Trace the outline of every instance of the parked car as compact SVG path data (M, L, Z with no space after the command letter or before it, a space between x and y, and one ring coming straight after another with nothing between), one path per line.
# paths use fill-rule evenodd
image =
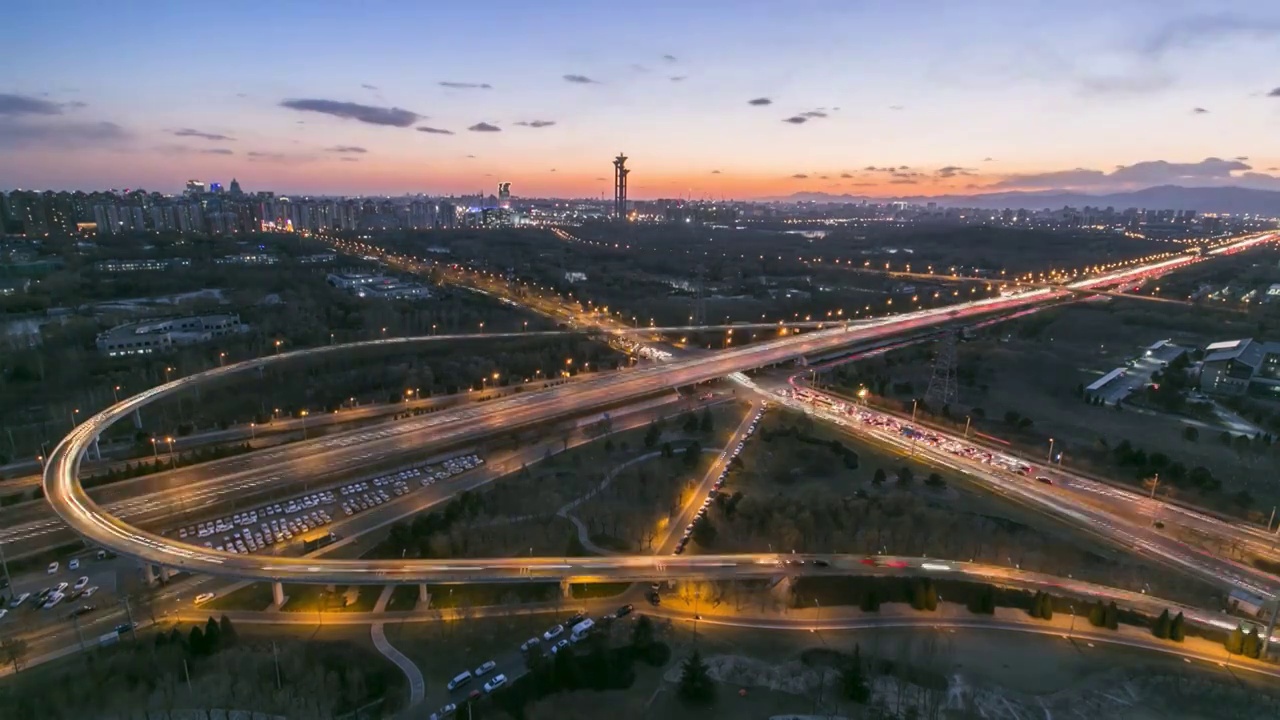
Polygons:
M495 668L497 662L490 660L483 663L474 670L474 676L478 677L482 677L487 674Z
M615 612L615 617L620 618L630 614L634 610L634 606L631 604L627 604L618 608Z
M506 684L507 680L506 676L503 674L496 675L484 685L484 693L489 694Z
M564 629L563 625L556 625L544 632L543 639L549 641L557 637L563 633Z
M207 593L202 593L196 596L193 603L198 606L206 603L215 598L215 594L211 592L205 592Z

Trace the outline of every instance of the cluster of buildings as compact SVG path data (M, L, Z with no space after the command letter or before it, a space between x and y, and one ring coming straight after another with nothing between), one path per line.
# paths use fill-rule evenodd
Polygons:
M329 273L327 280L330 285L347 291L356 297L387 300L404 299L424 299L432 296L427 286L374 273L354 272Z
M1201 363L1199 386L1203 392L1221 395L1250 395L1275 399L1280 399L1280 343L1263 341L1247 338L1219 342L1208 345Z
M96 346L99 352L109 357L119 357L152 354L168 352L175 347L208 342L216 338L248 331L250 326L241 323L239 316L234 314L217 314L159 319L152 319L120 325L99 334L96 339Z

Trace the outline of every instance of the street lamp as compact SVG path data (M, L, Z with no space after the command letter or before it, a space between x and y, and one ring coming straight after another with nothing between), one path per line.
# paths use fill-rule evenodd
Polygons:
M115 403L119 403L118 397L118 393L121 389L121 386L115 385L113 388L113 399Z
M225 363L226 353L225 351L219 353L218 357L219 359L219 365L224 367Z
M278 339L274 341L275 353L279 356L282 341Z
M255 421L250 423L251 433L251 440L256 440L256 425Z
M971 417L966 414L966 422L963 437L967 438L971 423Z
M72 429L77 425L77 420L76 416L80 413L78 407L71 412L70 417Z
M307 424L306 419L309 414L308 410L303 410L300 412L300 416L302 419L303 439L306 440L307 438Z
M1047 463L1052 464L1053 451L1055 440L1054 438L1049 438L1049 450L1047 458Z
M157 441L154 436L150 438L150 440L153 446L153 458L158 460L158 450Z
M174 453L174 438L170 436L166 436L165 440L169 446L169 454L172 456Z

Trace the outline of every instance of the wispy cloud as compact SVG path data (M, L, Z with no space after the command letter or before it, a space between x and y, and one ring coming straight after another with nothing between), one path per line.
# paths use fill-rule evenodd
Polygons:
M362 83L361 88L373 91L377 91L379 88L373 84Z
M340 161L349 162L359 162L361 158L345 156L339 158Z
M900 111L905 109L905 107L901 105L891 105L890 104L889 109L893 111Z
M599 82L587 76L579 74L566 74L562 76L565 81L577 84L595 84Z
M809 118L801 115L797 115L782 119L782 122L784 122L797 125L806 123L809 119Z
M1194 114L1207 114L1210 112L1208 109L1201 107L1194 107L1191 112Z
M688 77L687 75L680 75L676 76L672 76L668 78L672 82L681 82L685 81Z
M843 179L851 179L855 176L851 174L846 172L845 173L841 173L840 177Z
M808 179L809 175L802 173L795 173L790 178L799 180Z
M415 129L420 132L445 135L454 135L453 131L445 129L426 126L420 126Z
M957 166L944 166L935 173L940 178L950 178L961 175L968 176L976 174L976 170Z
M1159 58L1173 51L1238 39L1248 39L1265 40L1280 36L1280 21L1248 17L1225 13L1184 16L1171 20L1156 28L1139 47L1139 52L1149 57Z
M276 152L256 151L252 151L245 154L250 160L256 162L299 163L312 161L316 159L313 155L299 155Z
M122 142L131 139L131 134L117 124L109 122L59 123L46 123L30 124L0 119L0 147L45 145L62 146L78 146L86 144L103 145Z
M58 115L62 113L62 106L57 103L38 98L13 94L0 94L0 116L37 115Z
M178 137L193 137L213 141L234 141L235 139L229 136L223 134L204 132L189 128L182 128L172 131L171 134Z
M664 61L675 63L678 59L674 55L668 54L664 54L662 57Z
M320 113L370 124L399 127L408 127L424 117L411 111L394 107L381 107L349 102L320 99L289 99L281 102L281 106L299 111Z
M829 117L828 113L821 109L801 113L800 115L807 118L825 118Z
M492 89L492 84L484 83L449 81L440 81L437 85L452 89L477 89L488 90Z
M773 101L767 97L758 97L748 101L748 105L759 106L764 106L771 105Z
M516 122L515 125L533 128L543 128L552 126L556 124L556 121L542 120L535 120L531 121L524 121Z
M221 148L212 148L210 149L203 149L198 152L203 154L218 155L233 155L234 151L229 149Z
M333 146L325 149L326 152L348 154L362 154L367 153L367 149L359 146Z
M500 132L501 128L493 124L484 122L480 122L469 127L468 130L474 132Z
M711 174L721 174L721 171L718 169L716 169L711 171Z

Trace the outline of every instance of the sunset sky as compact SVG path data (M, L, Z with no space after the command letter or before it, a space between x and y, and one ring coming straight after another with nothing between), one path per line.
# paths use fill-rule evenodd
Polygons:
M409 2L56 0L7 7L0 79L0 188L73 189L137 188L176 193L189 177L287 193L374 194L491 192L497 180L510 181L517 196L594 196L611 194L611 158L621 150L630 157L632 197L764 198L804 191L890 196L1059 188L1099 192L1164 184L1233 185L1280 190L1280 2L1082 1L658 0L642 3L489 0L479 3Z

